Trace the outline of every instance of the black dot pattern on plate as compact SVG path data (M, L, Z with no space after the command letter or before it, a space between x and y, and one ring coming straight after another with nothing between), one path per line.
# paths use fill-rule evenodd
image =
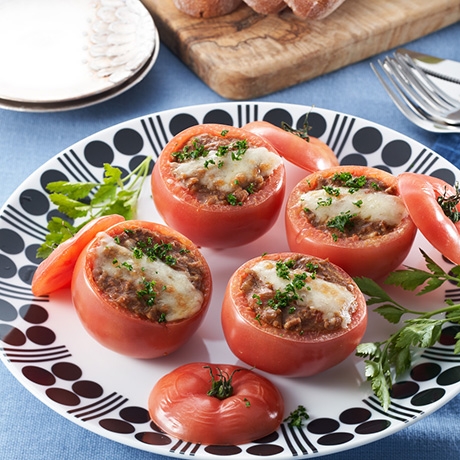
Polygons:
M9 321L13 321L17 318L18 314L16 308L9 302L3 299L0 299L0 320L3 321L7 322Z
M112 164L115 155L113 149L105 142L95 140L88 143L84 149L84 154L85 158L90 165L97 167L103 167L104 163Z
M48 184L52 182L61 181L67 181L69 180L68 176L61 171L55 170L56 169L51 169L46 171L41 175L40 179L40 183L42 188L46 193L50 193L47 188Z
M54 331L46 327L42 326L32 326L26 330L26 335L29 340L36 344L41 345L50 345L55 342L56 338Z
M419 391L420 387L417 383L410 381L403 381L401 382L397 382L392 386L391 393L391 397L395 399L404 399L410 397L414 395Z
M21 267L20 268L18 272L18 273L20 280L29 285L33 284L32 283L32 280L37 267L35 266L37 265L25 265Z
M283 122L289 125L289 126L293 126L294 123L292 115L286 110L281 108L277 108L268 111L264 116L263 120L271 123L276 126L280 127Z
M142 136L135 130L130 128L124 128L117 131L114 137L114 145L117 150L122 154L131 156L139 153L143 149L144 143Z
M360 129L354 134L353 139L353 146L358 153L365 154L369 154L377 151L381 147L383 140L382 135L378 129L373 127L366 127Z
M23 375L29 380L37 384L45 386L53 386L56 382L56 378L52 373L45 369L35 366L25 366L22 370Z
M52 400L57 403L67 406L76 406L80 404L81 400L75 393L66 389L62 388L48 388L46 391L46 395Z
M111 419L103 419L99 421L100 426L108 431L116 433L129 434L134 433L135 429L131 424L125 421L117 419L109 418Z
M17 328L11 325L5 324L0 324L0 340L6 344L12 346L20 346L24 345L27 341L27 339L23 332Z
M358 407L354 407L346 410L340 414L339 418L342 423L349 424L357 424L362 423L368 420L372 416L371 412L367 409Z
M185 129L195 125L199 124L198 120L194 116L187 114L178 114L172 118L169 124L169 129L173 137L174 136Z
M16 265L11 258L8 257L2 254L0 254L0 278L7 279L12 278L17 274L18 270Z
M411 399L411 403L415 406L423 406L431 404L441 399L445 394L445 390L442 388L433 388L427 389L422 391L418 393Z
M0 250L6 253L11 254L18 254L22 252L25 248L25 244L23 238L16 232L12 230L8 229L0 229Z
M171 438L164 434L155 432L139 432L141 433L136 433L135 438L142 443L155 446L163 446L171 444L172 442Z
M38 216L46 214L50 208L50 204L47 195L40 191L33 189L28 189L23 191L20 195L20 203L23 210L33 216Z
M27 258L30 262L35 264L38 265L41 261L43 259L39 259L36 255L38 249L40 245L38 244L33 244L28 246L27 246L25 250L25 254Z
M446 386L454 384L460 382L460 366L456 366L449 369L448 369L440 374L435 382L442 386Z
M227 446L211 445L210 445L205 447L205 451L211 454L221 456L231 456L240 454L243 451L240 447L232 445Z
M416 381L420 382L430 380L436 377L441 371L441 367L439 364L430 362L428 363L424 363L417 365L413 367L410 373L411 378Z
M233 119L229 113L223 110L218 109L210 111L206 114L203 120L203 123L216 123L221 124L228 125L232 126L234 124Z
M406 141L402 140L394 140L385 145L382 150L382 159L384 163L391 167L397 167L401 166L405 164L409 161L412 154L412 149L410 145Z
M460 326L456 325L452 326L449 326L443 329L439 340L439 343L443 345L450 346L454 345L456 342L455 337L460 331Z
M200 446L178 441L164 433L150 419L146 408L128 405L129 398L109 391L96 381L83 378L83 368L72 362L72 356L65 346L56 343L56 333L46 324L52 311L41 305L39 300L19 301L0 297L0 341L5 353L21 353L22 364L20 369L24 378L44 392L49 399L65 407L66 412L82 419L89 410L89 418L106 430L152 446L166 446L166 453L194 456L200 448L210 455L225 456L238 456L244 451L240 446ZM255 119L263 119L279 126L284 122L301 130L308 114L309 135L324 138L337 153L341 164L369 165L390 172L395 168L405 167L416 172L422 170L453 185L456 180L455 172L445 165L430 151L412 146L411 142L403 139L388 139L384 131L376 127L359 124L355 118L347 115L323 115L320 111L292 110L288 107L271 105L266 111L263 104L248 105L239 105L236 111L213 107L203 114L178 112L170 118L156 117L156 132L147 133L151 143L161 143L183 130L199 123L244 124ZM98 168L96 178L101 176L104 163L120 165L124 176L135 169L146 156L152 154L145 136L149 123L145 123L141 130L127 125L116 129L110 141L92 138L63 154L53 167L41 173L35 189L29 186L19 193L19 211L31 225L18 222L10 228L0 228L0 278L12 284L11 278L17 277L28 285L39 261L35 255L42 238L31 241L32 232L42 235L43 226L37 218L49 220L54 216L74 222L50 206L47 183L79 177L83 180L92 180L91 167ZM350 442L360 436L367 436L387 430L393 423L392 414L384 414L374 401L361 407L354 401L355 406L342 411L338 416L311 420L302 430L302 437L297 429L275 432L244 447L246 456L276 456L283 451L288 437L296 433L297 443L310 442L292 456L301 455L311 447L342 445ZM392 400L398 400L398 414L407 405L408 422L416 414L424 412L413 408L435 403L443 398L450 386L460 383L460 365L445 364L444 360L426 357L427 362L415 363L406 380L395 383L391 392ZM449 325L443 330L439 343L447 347L453 347L460 325ZM47 356L43 361L35 359L40 353Z
M135 423L147 423L150 421L150 417L148 411L141 407L125 407L120 412L120 417L124 420L128 422Z
M101 386L97 383L92 381L86 380L80 380L72 385L72 390L78 395L82 397L89 398L98 398L103 394L103 390Z
M61 379L68 381L73 381L77 380L81 378L83 373L80 367L72 363L68 362L60 362L53 365L51 369L54 375Z
M36 324L41 324L47 321L49 314L47 310L41 306L36 304L26 304L21 306L19 310L19 314L23 319L29 323Z
M318 418L308 423L307 428L311 433L317 434L321 434L330 433L337 430L340 425L338 421L334 419L328 418Z
M377 433L383 431L388 428L391 424L390 420L383 419L378 420L371 420L367 422L361 424L356 428L355 432L359 434L372 434Z

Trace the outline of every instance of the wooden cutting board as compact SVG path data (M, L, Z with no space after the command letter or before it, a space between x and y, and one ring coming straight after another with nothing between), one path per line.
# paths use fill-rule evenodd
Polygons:
M214 91L226 98L237 100L250 99L271 93L354 63L438 30L460 20L460 0L347 0L331 15L320 21L302 20L294 16L290 10L285 10L281 14L264 16L257 14L244 4L231 14L217 18L207 19L192 18L178 11L171 0L142 0L153 16L162 41L174 53Z

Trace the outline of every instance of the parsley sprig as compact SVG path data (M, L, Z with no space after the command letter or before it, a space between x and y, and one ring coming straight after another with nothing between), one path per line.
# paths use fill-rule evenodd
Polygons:
M48 224L48 232L44 242L37 251L37 257L45 258L60 244L74 235L81 228L95 218L106 215L117 214L124 216L127 220L132 219L136 213L138 200L144 182L149 172L151 157L146 157L132 172L123 177L120 169L104 163L104 176L102 182L80 182L74 183L67 181L60 181L52 182L47 185L51 202L57 206L58 211L68 218L60 217L53 217ZM78 219L77 226L70 223Z
M397 302L382 288L376 282L364 277L354 279L362 292L368 296L367 305L381 304L374 310L392 324L398 324L404 315L412 315L412 317L403 321L403 326L383 342L363 343L357 346L356 355L365 358L365 375L371 383L372 390L379 399L384 409L388 409L394 379L402 375L410 369L413 353L417 350L432 347L439 339L442 331L442 327L446 322L460 323L460 304L456 304L448 299L445 307L427 312L416 311L406 308ZM416 295L422 295L433 291L441 286L446 281L452 282L460 287L460 266L454 266L448 274L421 249L425 261L427 270L410 267L392 272L384 283L400 287L405 290L414 291L419 287L424 286ZM460 332L455 337L454 354L460 354Z

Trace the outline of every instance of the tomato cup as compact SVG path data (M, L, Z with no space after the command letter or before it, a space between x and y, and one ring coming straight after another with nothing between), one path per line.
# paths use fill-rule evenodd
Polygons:
M288 198L285 213L285 222L288 244L291 251L304 253L327 259L341 267L352 276L364 276L374 279L380 279L399 266L406 258L412 246L417 229L400 196L396 177L379 169L361 166L341 166L313 173L302 180L295 186ZM351 230L351 234L343 236L339 231L320 228L311 222L307 215L305 202L303 198L307 192L315 191L321 189L321 184L326 183L336 174L349 173L356 178L364 176L376 184L380 184L380 191L389 191L393 203L386 207L391 210L399 210L400 215L391 227L382 225L382 231L376 226L376 231L368 237L361 238ZM349 193L350 199L356 200L351 206L352 210L347 212L351 215L359 212L357 194ZM367 223L367 218L363 218L362 229ZM323 209L328 209L323 200ZM322 207L319 203L312 207ZM343 210L341 216L346 214ZM335 196L328 199L334 200Z
M353 353L365 333L367 322L367 311L365 298L351 277L339 267L327 261L310 256L290 252L265 255L248 261L235 271L228 283L223 301L221 318L224 335L230 349L237 358L258 370L288 377L305 377L315 375L340 363ZM254 302L261 304L264 309L271 303L262 297L267 294L251 295L247 288L249 283L258 286L261 282L251 279L254 269L266 263L271 264L282 263L290 260L308 261L307 265L320 266L315 279L329 280L332 291L323 299L322 304L334 306L339 305L338 298L346 298L350 307L348 320L345 327L338 327L334 329L322 329L314 322L303 330L293 330L277 326L273 323L261 321L261 316L254 307ZM311 284L311 293L322 291L319 285ZM314 305L311 311L312 318L318 318ZM336 283L338 290L332 289Z
M168 434L187 442L211 445L233 445L251 442L271 434L277 429L283 420L284 402L279 390L268 379L253 371L229 364L212 364L196 362L183 365L162 377L154 386L149 396L148 407L151 418L158 427ZM231 394L219 396L208 394L214 382L218 381L220 376L227 380L221 387L225 391L228 382L232 386Z
M116 352L130 357L148 359L168 355L176 350L189 340L201 323L209 305L212 288L211 274L206 261L196 246L189 240L178 232L163 225L149 222L133 220L116 224L97 236L83 251L78 258L73 275L71 290L73 302L80 320L87 332L103 346ZM176 243L185 250L198 268L201 281L202 300L198 310L184 318L170 321L164 318L158 320L141 315L138 311L131 311L124 307L96 282L93 273L97 258L109 239L116 239L122 235L142 229L148 234L156 235L162 241ZM163 286L165 290L170 290L168 286ZM146 289L140 292L145 295ZM118 270L126 270L122 266Z
M266 233L275 223L282 207L285 191L285 169L281 158L276 152L273 146L258 136L238 128L215 124L193 126L183 131L174 137L164 148L153 169L151 185L154 203L159 213L167 224L189 238L200 247L221 248L233 247L249 243ZM179 152L195 141L200 136L205 136L228 144L228 140L238 140L247 141L248 145L254 148L264 148L278 159L279 165L264 179L263 184L256 192L250 193L244 201L233 205L221 201L205 202L174 175L172 168L178 163L173 161L175 153ZM201 172L218 167L214 164L203 168ZM233 178L230 183L237 183ZM208 160L203 158L203 164Z

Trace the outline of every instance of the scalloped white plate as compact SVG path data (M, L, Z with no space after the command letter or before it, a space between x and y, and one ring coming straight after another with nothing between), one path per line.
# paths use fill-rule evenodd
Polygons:
M288 250L282 213L274 227L265 235L251 244L228 250L202 250L213 272L214 290L209 311L203 324L188 344L170 356L150 361L142 361L120 356L102 347L85 332L76 316L67 289L45 298L34 298L30 290L30 282L37 264L35 253L45 234L47 221L54 212L45 190L47 182L63 179L85 181L102 179L104 162L131 171L147 154L156 159L162 148L171 137L190 125L206 122L216 122L239 126L254 120L264 119L279 124L282 120L292 125L302 125L307 112L313 136L320 137L332 147L342 164L362 164L382 168L397 174L403 171L423 172L453 183L460 178L460 171L447 161L417 142L379 125L341 113L298 105L247 102L215 104L182 108L156 113L122 123L95 134L71 146L46 163L21 185L0 211L0 345L2 361L17 379L42 402L67 419L99 435L136 448L167 456L207 459L221 457L243 459L266 457L283 460L306 456L310 458L335 453L375 441L402 429L439 409L460 392L460 356L453 354L453 338L459 327L451 324L445 328L440 342L430 349L416 355L411 370L395 384L389 412L384 412L365 379L363 361L352 355L339 365L319 375L308 378L290 379L266 374L280 389L284 397L287 415L302 403L311 417L300 430L284 424L275 432L265 438L240 446L211 446L187 443L161 433L149 420L146 401L152 387L161 376L182 364L194 361L238 363L226 345L220 325L220 307L223 293L231 273L246 260L264 253ZM446 299L460 296L459 288L446 286L427 296L417 296L392 289L391 294L408 308L424 310L443 305ZM397 328L370 311L369 326L363 341L378 341L386 338ZM425 267L418 248L423 248L436 262L448 269L448 263L419 235L406 262L412 266ZM161 222L147 183L139 203L139 218ZM305 176L305 172L287 163L288 191Z
M159 43L156 29L152 18L147 10L139 0L40 0L0 0L0 61L1 65L0 80L0 100L26 104L71 103L76 100L95 96L123 85L140 71L151 58Z

